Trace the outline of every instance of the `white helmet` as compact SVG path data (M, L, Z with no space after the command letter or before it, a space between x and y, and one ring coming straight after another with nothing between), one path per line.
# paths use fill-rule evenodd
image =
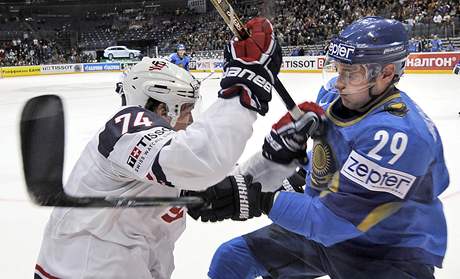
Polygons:
M165 103L168 109L168 115L171 119L171 126L175 125L178 118L184 105L192 105L200 98L199 91L200 83L188 72L182 68L166 60L158 58L153 58L145 57L139 63L132 67L123 80L123 89L126 100L126 105L132 105L145 107L150 98L160 102Z

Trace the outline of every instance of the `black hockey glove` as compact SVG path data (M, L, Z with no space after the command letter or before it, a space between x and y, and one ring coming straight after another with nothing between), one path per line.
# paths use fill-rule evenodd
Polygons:
M268 110L268 104L272 97L272 88L275 82L275 79L280 69L282 61L282 55L281 48L275 38L271 23L265 18L258 17L250 20L245 26L250 32L251 36L245 40L239 41L232 39L229 44L225 47L224 52L225 61L223 78L220 83L222 89L219 91L218 96L222 98L232 98L239 95L241 104L247 108L255 111L264 116Z
M304 168L303 167L299 167L291 176L283 180L282 186L275 192L280 191L284 191L293 192L304 193L304 187L306 183L306 172Z
M310 136L316 136L322 133L325 118L323 109L316 104L311 102L304 102L298 106L299 108L306 113L299 119L295 121L288 112L276 123L272 126L272 130L265 138L262 149L262 153L265 158L280 164L290 164L294 159L298 160L300 164L306 164L308 160L306 155L307 141Z
M249 175L245 176L241 175L229 176L219 183L202 192L193 192L192 195L196 195L202 197L206 202L207 206L201 208L189 209L188 214L196 220L201 217L201 221L206 222L210 221L212 222L221 221L226 219L230 219L238 221L243 221L255 217L259 217L263 213L268 215L272 207L275 193L279 191L290 191L303 192L302 186L305 185L305 179L303 169L283 181L283 186L274 192L262 192L260 183L252 183L252 177Z
M201 217L201 221L206 222L210 221L212 222L221 221L226 219L241 220L246 220L253 217L257 217L261 215L263 210L270 210L273 197L268 196L261 192L261 185L258 183L251 184L252 180L251 176L234 175L236 176L227 176L224 180L202 192L194 192L193 195L197 195L203 198L208 206L197 209L189 209L189 215L196 219ZM264 200L267 198L272 200Z

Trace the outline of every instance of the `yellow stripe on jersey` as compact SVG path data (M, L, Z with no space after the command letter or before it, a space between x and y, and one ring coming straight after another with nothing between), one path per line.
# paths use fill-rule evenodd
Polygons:
M339 188L340 180L340 173L341 172L337 171L333 174L329 187L328 188L333 192L338 192Z
M363 220L357 227L359 231L366 232L372 227L384 219L388 217L399 210L402 207L403 203L401 202L389 202L391 203L386 203L379 206L372 210Z

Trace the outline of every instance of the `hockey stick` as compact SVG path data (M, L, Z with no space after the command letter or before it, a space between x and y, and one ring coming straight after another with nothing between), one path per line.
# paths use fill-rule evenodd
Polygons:
M211 0L211 2L232 32L237 38L243 40L249 37L250 35L244 27L244 25L240 19L236 14L234 10L230 4L225 0ZM279 95L285 104L285 105L292 117L296 120L300 118L304 114L298 107L280 80L276 77L274 86Z
M211 71L208 75L203 78L199 79L200 83L201 83L208 79L219 79L222 77L212 77L216 72L213 66L212 61L210 65Z
M79 197L67 195L64 190L62 180L64 157L64 113L61 99L55 95L43 95L28 100L22 111L20 126L20 132L23 166L28 193L35 204L42 206L73 207L114 207L118 208L152 206L197 206L203 203L202 199L197 197L121 197L117 196L95 197Z
M199 79L200 82L202 82L210 78L211 78L211 76L216 72L211 72L211 73L206 76L206 77Z
M214 77L212 78L212 77L215 73L216 72L212 70L206 77L199 79L198 79L200 83L201 83L209 79L220 79L219 77Z

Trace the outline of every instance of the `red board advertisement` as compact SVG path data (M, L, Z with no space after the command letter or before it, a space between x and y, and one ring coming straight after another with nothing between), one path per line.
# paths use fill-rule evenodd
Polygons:
M451 73L454 67L460 60L460 52L439 52L435 53L414 53L410 54L406 62L406 72L411 73L409 72L420 73L422 72L427 73Z

